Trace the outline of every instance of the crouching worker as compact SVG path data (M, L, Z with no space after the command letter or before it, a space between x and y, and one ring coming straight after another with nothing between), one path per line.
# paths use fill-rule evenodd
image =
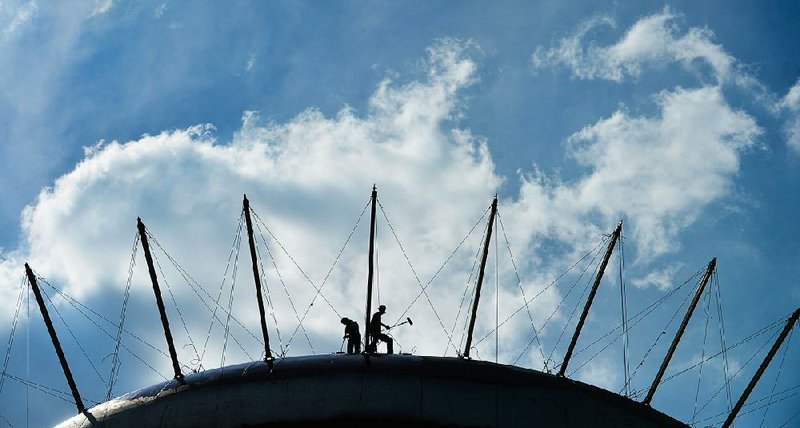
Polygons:
M345 325L345 329L343 338L348 338L347 347L347 354L361 353L361 336L358 323L348 318L344 317L340 320L342 324Z

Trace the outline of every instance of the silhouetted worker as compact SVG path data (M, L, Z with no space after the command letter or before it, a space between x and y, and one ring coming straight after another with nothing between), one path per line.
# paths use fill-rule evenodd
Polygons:
M359 327L358 323L348 318L344 317L341 319L341 323L345 325L345 329L343 338L348 338L347 347L347 354L361 353L361 336Z
M377 348L378 340L385 342L387 347L387 354L393 354L393 339L380 331L382 326L389 330L391 327L382 323L381 320L382 315L386 312L386 305L380 305L377 312L373 315L369 325L369 334L371 341L369 352L377 352Z

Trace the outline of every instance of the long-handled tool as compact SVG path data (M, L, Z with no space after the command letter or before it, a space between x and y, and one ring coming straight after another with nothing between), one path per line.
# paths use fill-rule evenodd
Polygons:
M413 326L413 323L411 319L410 318L406 318L406 321L405 321L395 324L392 328L405 324L410 324L408 325Z

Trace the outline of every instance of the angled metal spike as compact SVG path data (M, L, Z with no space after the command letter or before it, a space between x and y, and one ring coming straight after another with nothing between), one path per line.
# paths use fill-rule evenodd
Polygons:
M606 267L621 233L623 223L620 221L612 234L611 240L608 245L606 252L600 266L594 282L581 315L559 371L557 375L564 378L567 367L572 355L596 293L600 284Z
M673 355L689 321L706 285L711 277L716 265L716 258L713 258L709 263L693 298L668 351L650 388L646 397L642 403L649 406L657 388Z
M25 264L26 274L30 285L34 292L35 297L49 334L72 394L79 413L86 413L87 411L83 403L78 390L64 353L56 334L53 324L46 307L36 278L28 263Z

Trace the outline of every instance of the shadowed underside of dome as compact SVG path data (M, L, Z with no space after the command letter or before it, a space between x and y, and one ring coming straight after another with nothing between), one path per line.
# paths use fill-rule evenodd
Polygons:
M266 363L256 362L225 367L186 376L186 386L171 381L130 393L88 410L98 424L118 427L195 426L243 427L279 426L302 427L346 423L351 426L448 426L483 427L532 425L554 427L682 427L686 425L647 406L611 392L583 383L528 369L463 359L404 355L326 355L276 359L271 374ZM86 416L80 414L58 425L63 428L91 426Z

